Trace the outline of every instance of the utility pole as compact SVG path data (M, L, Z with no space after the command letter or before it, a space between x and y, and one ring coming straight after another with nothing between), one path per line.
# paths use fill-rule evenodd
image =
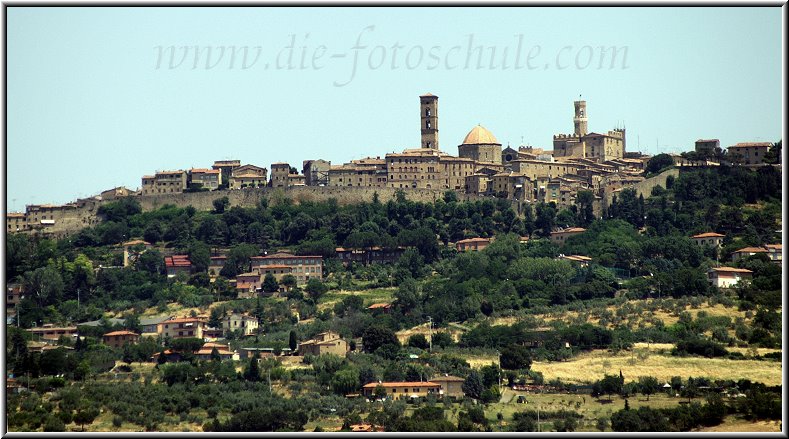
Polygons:
M540 408L538 404L537 409L537 431L540 432Z
M433 353L432 352L432 318L429 316L427 316L429 323L429 337L430 335L429 344L429 352Z

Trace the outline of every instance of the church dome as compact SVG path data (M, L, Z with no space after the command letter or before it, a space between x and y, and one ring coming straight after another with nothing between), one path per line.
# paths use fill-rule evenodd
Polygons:
M462 144L466 145L477 144L500 144L494 135L488 130L481 125L477 125L466 135L462 143Z

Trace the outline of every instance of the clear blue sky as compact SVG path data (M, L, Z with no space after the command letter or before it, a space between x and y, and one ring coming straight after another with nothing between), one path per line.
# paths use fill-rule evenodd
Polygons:
M627 129L627 150L650 153L689 150L697 138L720 138L723 147L744 141L778 141L782 132L781 8L223 8L7 8L7 208L13 212L33 203L64 203L117 186L139 188L141 176L160 170L210 166L217 159L235 159L269 168L271 162L286 161L300 169L304 159L323 158L335 164L419 146L418 95L429 92L439 96L440 149L454 155L465 134L478 122L490 129L504 146L525 144L552 149L552 134L572 132L573 101L581 94L588 103L589 131L604 132L624 123ZM183 50L177 49L172 70L168 51L157 68L158 46L228 46L225 58L214 48L214 68L206 69L203 60L195 70L193 49L178 66ZM612 70L608 57L599 70L600 46L626 48L626 62L620 57ZM292 34L296 36L292 69L276 68L277 54L290 43ZM230 69L229 46L248 46L248 69L241 69L241 50ZM486 47L480 69L474 51L465 68L470 37L474 46ZM490 46L496 47L495 69L489 68ZM513 67L520 34L520 68ZM509 69L499 68L506 47ZM301 68L301 46L306 46L305 68ZM360 37L364 49L352 50ZM280 66L285 67L287 52L280 56ZM314 52L323 52L311 67ZM392 45L402 46L393 58Z

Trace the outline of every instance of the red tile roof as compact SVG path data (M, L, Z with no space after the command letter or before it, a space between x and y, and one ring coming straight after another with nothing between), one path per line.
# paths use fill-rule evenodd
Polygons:
M118 336L127 335L139 336L140 335L136 333L131 331L125 330L121 330L119 331L115 331L104 334L104 337Z
M191 263L189 259L188 255L172 255L174 256L165 257L165 261L166 267L191 267Z
M481 243L483 242L490 243L491 239L486 238L477 237L475 238L464 239L456 242L456 244L476 243L477 242Z
M429 382L393 382L371 383L367 384L361 387L366 388L374 388L380 385L385 388L404 387L440 387L439 384L427 381Z
M764 248L758 247L746 247L735 251L734 253L764 253L768 251Z
M704 238L721 237L725 237L725 235L716 233L714 232L706 232L704 233L692 236L692 238Z
M752 271L751 270L743 269L732 267L719 267L717 268L712 268L713 271L727 273L725 272L736 273L752 273Z
M383 309L390 308L392 305L389 303L376 303L369 306L368 305L368 309Z

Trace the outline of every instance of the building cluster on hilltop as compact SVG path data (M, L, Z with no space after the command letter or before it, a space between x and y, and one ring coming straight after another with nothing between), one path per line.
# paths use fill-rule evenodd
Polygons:
M302 186L353 187L440 190L452 190L462 193L511 199L520 202L554 202L559 208L574 205L578 191L592 191L596 200L605 200L607 196L644 181L643 173L649 156L626 152L626 132L624 128L616 128L604 134L589 132L586 100L574 101L573 134L554 134L552 150L523 145L516 149L509 146L503 149L500 141L487 129L480 124L472 128L458 146L457 157L439 150L438 97L429 93L419 97L421 147L388 153L383 157L368 157L337 165L322 159L303 160L301 173L288 163L278 162L270 164L271 174L266 167L249 164L242 165L240 160L217 160L210 168L160 171L142 177L141 188L136 191L121 187L108 190L94 197L62 205L28 205L25 212L7 212L7 233L45 231L57 222L71 219L73 211L86 203L128 196L153 196L228 189L239 190L254 188L288 188ZM731 163L747 166L763 165L771 143L750 142L737 144L728 148L727 158ZM718 139L701 139L695 142L695 153L703 155L705 160L693 160L677 155L672 156L675 166L714 166L720 163L708 159L721 149Z

